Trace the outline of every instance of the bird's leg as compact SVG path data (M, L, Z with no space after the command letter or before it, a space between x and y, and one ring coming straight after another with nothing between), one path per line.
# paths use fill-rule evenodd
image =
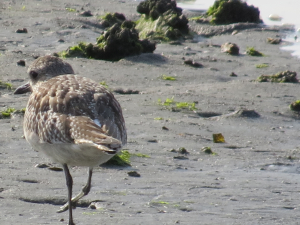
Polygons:
M74 221L73 223L72 208L72 192L73 180L68 168L67 164L63 164L63 168L65 173L67 188L68 186L68 197L69 213L69 221L68 225L75 225Z
M72 205L74 205L74 203L78 202L78 200L87 195L89 192L91 188L91 181L93 168L89 168L88 179L86 185L83 187L81 192L77 195L71 199ZM60 213L63 212L67 210L68 210L69 206L68 201L66 204L59 208L61 209L56 212Z

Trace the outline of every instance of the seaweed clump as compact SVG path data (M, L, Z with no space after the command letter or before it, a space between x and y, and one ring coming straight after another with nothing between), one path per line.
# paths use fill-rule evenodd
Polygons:
M106 27L110 27L112 26L116 23L120 25L126 20L125 16L123 14L115 12L116 13L108 13L105 15L101 17L99 18L101 18L101 22L100 23L102 26L108 28Z
M240 0L216 0L213 5L208 10L206 14L206 16L211 17L210 23L219 25L223 24L227 24L243 22L256 23L261 23L260 16L260 10L252 5L250 7L247 3Z
M263 56L264 56L264 54L258 51L253 47L248 47L246 51L246 55L247 54L251 56L260 56L258 57Z
M131 21L126 20L120 24L116 23L111 27L107 29L107 30L104 34L97 38L96 44L82 42L75 46L69 48L65 51L59 54L63 57L83 57L97 59L115 61L119 60L122 58L133 55L137 55L143 53L152 53L156 49L155 44L146 39L144 40L139 40L139 36L138 32L135 28L135 23Z
M293 71L284 71L273 75L262 75L257 78L258 81L261 82L273 82L282 83L286 82L297 83L299 82L297 78L297 73Z
M300 100L296 100L295 102L291 103L289 107L290 107L291 110L295 111L300 112Z
M140 3L137 7L137 12L142 14L141 18L136 22L137 24L136 28L138 29L142 38L148 38L154 40L169 41L178 39L189 33L188 23L188 19L182 14L182 9L177 7L176 2L172 0L147 0Z
M5 118L10 118L12 113L16 111L14 108L7 108L6 110L2 111L0 111L0 119Z

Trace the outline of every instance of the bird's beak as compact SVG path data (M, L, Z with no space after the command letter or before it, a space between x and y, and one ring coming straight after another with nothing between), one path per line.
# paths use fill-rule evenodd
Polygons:
M22 85L17 88L14 92L14 94L23 94L28 92L32 92L30 82L27 83Z

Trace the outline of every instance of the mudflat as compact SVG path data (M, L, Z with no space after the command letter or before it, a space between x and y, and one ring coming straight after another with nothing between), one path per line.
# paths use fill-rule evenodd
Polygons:
M77 74L88 77L98 82L105 82L111 90L124 90L115 92L115 96L122 106L128 133L128 144L124 147L132 154L130 167L103 166L95 168L92 191L82 200L74 211L75 224L120 224L124 225L141 224L275 224L297 224L299 212L299 160L300 128L298 115L289 109L290 104L299 99L299 83L256 82L261 74L269 75L284 71L300 71L299 60L280 48L285 42L278 45L269 44L265 39L279 37L283 34L274 29L250 28L240 30L233 36L231 32L207 38L199 37L173 45L167 43L157 44L155 52L125 58L116 62L78 58L66 58ZM110 12L123 13L128 19L137 18L136 1L86 1L56 0L17 1L5 0L0 3L0 80L16 87L28 81L27 68L35 57L65 50L81 41L93 43L104 30L99 24L98 16ZM0 224L67 224L68 213L56 213L60 205L65 203L67 196L64 174L48 158L32 149L23 137L22 116L15 115L0 120ZM10 108L21 109L26 106L29 95L14 95L12 90L1 88L0 93L0 111ZM70 169L74 179L74 195L78 192L87 180L87 168L74 167ZM239 45L240 55L232 56L221 52L220 46L227 41ZM253 47L263 53L264 57L255 57L245 54L247 47ZM213 134L222 133L226 143L213 143ZM196 31L202 30L202 25L190 22L190 27ZM202 65L197 68L183 62L190 59ZM93 17L82 17L79 12L91 10ZM203 152L203 147L210 147L214 155ZM141 177L128 176L129 171L136 171ZM176 103L188 104L189 108L178 108ZM27 28L27 33L16 33L17 29ZM36 164L53 165L52 170ZM19 60L25 60L25 66L16 65ZM173 76L176 80L161 79ZM166 100L171 101L169 106L164 105ZM262 64L268 65L262 68L256 66ZM188 153L180 152L184 148Z

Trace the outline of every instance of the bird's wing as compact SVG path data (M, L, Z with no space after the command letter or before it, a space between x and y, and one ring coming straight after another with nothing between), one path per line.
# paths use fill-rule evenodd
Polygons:
M115 154L122 146L122 142L106 134L106 131L99 127L93 120L88 117L84 116L68 116L64 114L56 113L47 113L48 115L44 114L42 117L38 118L38 124L37 129L39 137L41 143L46 143L53 144L62 143L60 144L68 143L83 144L93 146L109 154Z
M117 100L114 97L112 93L108 92L102 93L96 92L94 95L95 103L96 101L95 108L96 112L95 121L99 122L103 130L109 135L120 140L121 140L122 144L125 145L127 141L127 136L124 118L123 119L122 111L121 107Z

